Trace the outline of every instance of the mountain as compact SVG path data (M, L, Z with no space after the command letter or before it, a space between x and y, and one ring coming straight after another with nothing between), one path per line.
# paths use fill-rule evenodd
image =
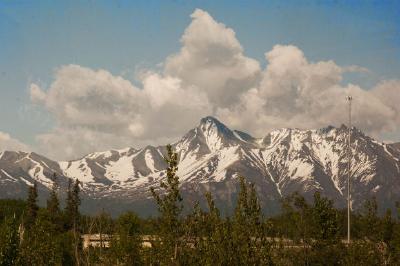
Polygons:
M186 134L172 146L179 154L179 172L182 192L187 200L186 204L191 207L196 200L204 205L204 193L209 190L216 199L217 204L225 213L231 211L237 195L239 174L254 183L264 210L268 214L274 214L279 211L281 199L295 192L299 192L310 200L316 191L334 200L337 207L346 207L347 153L346 142L349 130L344 126L337 128L331 126L316 130L305 130L284 128L272 131L262 138L255 138L244 132L232 130L213 117L206 117L201 120L199 125ZM155 214L156 209L149 190L152 186L157 188L160 181L164 179L166 164L163 158L166 152L165 146L148 146L141 149L130 148L92 153L78 160L58 162L53 161L35 153L5 151L0 153L0 196L4 198L9 197L26 197L27 187L37 181L42 203L53 183L52 177L55 172L62 190L66 189L69 178L77 178L82 182L83 210L92 214L102 209L114 214L129 209L134 210L143 215ZM400 200L400 145L380 143L357 129L352 127L351 168L352 204L355 209L360 208L365 200L373 196L377 198L379 205L385 208L394 208L395 202Z

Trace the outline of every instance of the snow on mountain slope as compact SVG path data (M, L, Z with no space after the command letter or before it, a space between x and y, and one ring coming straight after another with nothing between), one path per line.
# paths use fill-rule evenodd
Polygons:
M203 198L202 194L206 191L211 191L218 202L231 206L237 190L237 177L242 175L255 184L264 209L273 212L278 206L281 198L297 191L310 200L316 190L334 200L339 207L344 207L347 184L347 139L348 129L344 126L337 128L330 126L319 130L281 129L275 130L267 134L262 138L255 138L246 133L230 129L212 116L201 119L200 124L172 145L179 155L179 175L183 191L194 200ZM91 153L80 159L67 162L55 162L34 153L29 153L5 151L0 153L0 194L5 197L25 195L26 187L36 181L44 192L51 187L53 172L59 177L59 181L66 186L68 179L79 179L82 183L82 188L87 201L100 200L111 202L106 207L110 209L116 208L120 205L148 200L150 187L156 187L165 176L166 164L163 157L166 151L165 146L147 146L141 149L130 148ZM354 208L358 208L367 197L375 196L385 207L392 207L395 201L400 199L400 149L394 144L384 144L376 141L353 127L352 132L351 160L352 199ZM100 204L95 203L96 209L100 208Z

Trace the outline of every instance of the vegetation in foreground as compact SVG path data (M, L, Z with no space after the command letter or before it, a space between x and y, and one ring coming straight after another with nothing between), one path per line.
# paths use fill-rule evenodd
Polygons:
M211 193L205 195L209 207L205 210L200 208L199 204L195 204L189 215L182 215L183 208L182 199L179 189L179 180L176 174L178 167L177 155L169 146L166 160L168 165L166 182L161 183L161 190L151 190L159 208L160 215L156 218L142 219L132 212L124 213L114 220L108 214L104 213L91 217L79 214L80 196L79 181L70 182L65 207L61 210L58 194L57 182L55 182L45 208L38 208L36 185L30 188L27 201L17 200L0 200L0 266L7 265L400 265L400 206L394 216L389 209L384 216L379 216L376 200L372 199L366 202L363 211L352 214L352 232L353 240L349 246L343 240L346 234L346 211L334 209L332 202L316 193L312 205L297 193L282 201L282 214L276 217L268 218L263 217L255 188L252 184L248 184L244 178L240 178L240 191L234 214L230 217L222 217L215 205ZM109 237L109 248L101 243L99 247L83 248L82 234L100 234ZM142 246L144 235L150 241L151 247Z

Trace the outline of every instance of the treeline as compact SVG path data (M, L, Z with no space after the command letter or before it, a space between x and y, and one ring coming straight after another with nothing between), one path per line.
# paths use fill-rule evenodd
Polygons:
M375 199L366 201L363 209L358 213L352 213L352 240L349 245L344 241L347 231L346 224L347 220L346 211L334 208L332 201L316 193L313 203L309 203L300 194L295 194L282 200L282 212L279 216L268 218L263 216L254 185L246 182L245 178L239 178L240 190L233 216L223 217L214 203L213 196L209 193L204 195L207 201L207 208L203 209L196 203L188 215L183 215L183 201L179 188L179 180L177 176L178 162L177 154L168 145L168 154L165 159L168 164L166 180L160 184L160 189L151 189L151 193L157 203L160 215L156 218L142 219L132 212L127 212L114 219L104 212L94 216L84 216L79 213L79 181L70 182L64 209L60 208L57 182L55 182L45 208L38 208L36 186L31 187L27 201L7 200L0 201L0 265L254 265L400 265L400 206L394 215L389 209L384 216L378 215L378 207ZM83 248L82 234L99 234L103 241L99 247ZM151 247L143 245L144 238L150 243Z
M77 258L81 252L80 221L81 219L79 211L80 200L79 195L80 189L78 179L74 183L70 180L67 193L66 206L64 210L61 210L58 194L58 188L56 180L54 180L53 187L47 202L47 208L39 208L37 203L38 199L37 185L35 184L29 188L27 202L20 200L0 200L0 221L2 221L0 229L0 265L75 265L80 263Z

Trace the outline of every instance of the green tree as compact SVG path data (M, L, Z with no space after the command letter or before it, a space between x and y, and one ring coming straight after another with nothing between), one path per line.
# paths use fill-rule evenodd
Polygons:
M240 265L265 265L272 264L270 253L270 245L265 236L265 229L263 221L263 216L261 211L261 207L259 202L254 184L247 184L244 177L240 177L240 190L238 199L236 204L235 213L233 219L233 230L232 235L233 245L235 248L235 253L234 261Z
M35 224L30 229L25 232L21 246L21 257L18 265L66 265L64 262L64 251L70 249L71 245L64 245L66 236L57 225L53 224L51 215L47 209L40 209L37 216Z
M59 207L58 190L58 188L57 177L55 173L53 175L53 183L52 188L50 192L50 195L47 201L47 208L50 214L54 215L58 215L60 210Z
M391 253L391 260L392 264L396 265L400 265L400 203L397 202L396 204L397 210L397 217L396 221L393 226L393 234L391 242L391 248L392 246Z
M61 216L60 205L58 197L58 188L57 177L55 173L54 172L53 179L53 183L52 188L50 192L49 198L47 200L47 209L49 213L52 223L57 226L61 229L61 220L60 222Z
M313 221L312 228L312 235L315 240L311 242L311 251L309 261L310 265L339 265L346 249L340 240L340 229L339 214L333 205L333 201L321 196L319 192L314 193L314 203L312 207L312 217Z
M34 225L37 215L39 208L37 204L38 193L37 190L37 185L36 180L34 184L34 185L29 187L27 203L27 208L24 223L25 228L28 230Z
M141 250L141 239L139 227L140 225L140 220L137 215L131 212L127 212L119 216L116 222L114 233L111 243L111 247L110 249L112 256L112 263L116 265L143 265Z
M231 248L231 231L229 226L223 221L212 197L211 193L207 192L205 195L207 202L208 212L203 212L197 204L192 215L192 220L185 223L188 228L186 231L191 230L193 233L195 252L194 256L191 256L194 262L198 262L199 265L222 265L226 264L231 260L233 251Z
M372 197L374 198L365 201L361 214L361 216L359 220L360 224L361 237L367 238L371 241L376 242L380 239L381 239L381 234L380 229L381 229L379 216L378 215L378 205L375 197Z
M76 178L75 183L70 179L69 178L68 186L66 204L65 211L64 211L66 219L66 225L67 229L72 229L74 230L78 228L79 224L80 216L79 207L81 203L81 199L79 194L80 192L80 181Z
M18 223L16 218L14 216L10 217L6 217L0 229L0 266L17 265L17 260L19 252L19 241L20 241L18 229Z
M398 261L398 251L400 248L398 247L399 243L396 238L396 224L393 218L392 217L392 213L390 209L388 209L385 214L382 218L381 224L381 228L382 240L385 246L384 255L385 265L392 265L397 263Z
M25 200L17 199L0 199L0 221L2 221L7 217L15 216L18 221L26 211L27 207L26 206L26 202Z
M315 225L315 229L314 236L319 240L324 240L337 242L339 238L340 229L339 222L339 215L337 211L333 206L333 201L323 197L322 198L319 192L316 192L314 196L313 216Z
M179 247L182 243L180 243L182 234L180 222L180 216L183 208L181 195L179 189L179 178L176 174L178 170L178 154L174 152L171 145L167 145L167 156L164 158L168 166L167 171L166 181L161 181L160 185L163 194L161 194L152 187L151 192L157 203L160 214L160 241L158 246L162 249L159 260L165 263L177 263Z
M74 184L72 184L72 180L70 178L68 185L67 197L66 201L66 205L64 213L66 229L68 230L72 230L72 234L74 255L76 265L81 265L80 250L81 245L80 228L80 216L79 207L81 203L81 199L79 194L80 192L80 183L78 179L76 179Z

